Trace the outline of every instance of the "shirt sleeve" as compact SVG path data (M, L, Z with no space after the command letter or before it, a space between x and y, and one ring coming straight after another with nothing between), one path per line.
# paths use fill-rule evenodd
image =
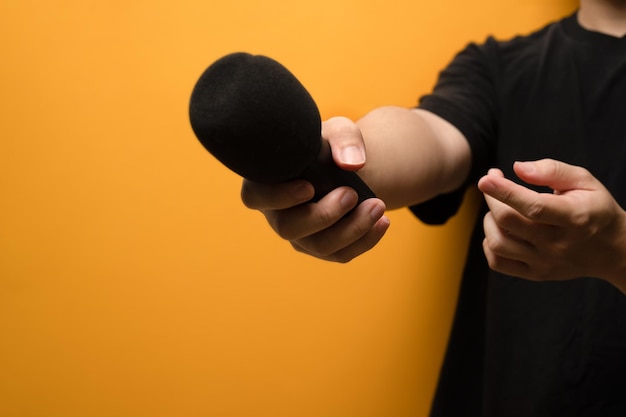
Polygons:
M450 64L440 74L433 92L421 98L418 107L438 115L458 128L469 143L472 155L471 171L465 184L451 193L439 195L426 202L410 207L411 211L426 224L443 224L456 213L461 205L467 185L473 184L493 165L495 150L495 139L497 135L498 103L496 90L497 78L497 42L491 37L483 44L470 44L454 58Z

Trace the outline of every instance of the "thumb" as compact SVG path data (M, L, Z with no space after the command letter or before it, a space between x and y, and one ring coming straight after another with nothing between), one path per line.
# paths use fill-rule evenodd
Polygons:
M366 159L365 146L361 132L355 123L350 119L343 117L335 117L328 120L322 124L322 137L329 142L335 163L341 168L349 170L358 170L364 166Z
M576 189L588 189L592 188L593 178L587 170L581 167L572 165L552 159L544 159L535 161L518 161L514 163L513 169L517 176L526 183L541 186L546 186L558 192L564 192Z

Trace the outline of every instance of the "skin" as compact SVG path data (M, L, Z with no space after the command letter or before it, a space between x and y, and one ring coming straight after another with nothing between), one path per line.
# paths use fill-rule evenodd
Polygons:
M581 0L578 16L579 23L586 29L602 33L619 38L626 36L626 0Z
M506 274L537 281L548 280L564 280L584 276L591 276L606 280L626 294L626 214L603 185L585 169L549 159L529 162L515 162L514 169L516 175L528 184L547 186L553 189L553 193L538 193L505 178L500 170L492 169L479 181L478 186L483 193L490 210L483 220L485 235L483 250L491 268Z
M329 141L335 162L343 169L357 171L380 198L366 200L355 208L357 197L354 191L346 187L337 188L316 203L307 203L314 195L313 187L305 181L296 181L272 186L243 181L241 197L247 207L261 211L277 234L290 242L297 251L328 261L347 262L373 248L391 226L385 210L413 205L459 187L468 176L471 159L470 149L463 135L453 126L441 118L423 110L385 107L374 110L356 122L338 116L323 123L322 136ZM529 184L551 187L553 193L538 193L505 178L499 169L491 169L478 183L490 210L483 220L485 235L483 248L490 267L495 271L535 281L572 279L581 276L590 276L605 280L626 294L626 213L601 183L583 168L548 159L515 163L514 171L521 180ZM626 35L626 0L581 0L579 19L584 28L619 37Z

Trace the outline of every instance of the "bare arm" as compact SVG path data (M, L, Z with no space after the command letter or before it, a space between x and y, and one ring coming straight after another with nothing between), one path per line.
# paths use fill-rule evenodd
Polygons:
M316 203L305 203L312 198L314 191L310 183L299 181L271 186L254 183L244 180L241 193L244 204L263 213L274 230L297 250L322 259L345 263L375 246L389 227L389 219L384 216L385 208L396 208L424 201L440 193L450 191L461 185L468 174L470 166L470 153L469 146L460 132L447 122L428 112L394 107L384 107L371 112L356 123L344 118L333 118L324 123L322 134L330 143L335 162L343 169L357 171L381 199L368 199L355 208L357 197L354 191L346 187L337 188Z
M367 162L360 173L390 209L408 206L427 200L439 194L452 191L460 186L467 177L470 167L470 148L462 134L454 126L437 116L424 110L393 107L383 107L373 111L357 122L363 136L367 150Z

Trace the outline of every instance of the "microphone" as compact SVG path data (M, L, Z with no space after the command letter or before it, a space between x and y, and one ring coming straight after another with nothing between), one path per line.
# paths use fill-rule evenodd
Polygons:
M301 178L310 181L315 189L314 202L332 190L343 185L351 187L359 194L359 203L376 195L355 172L340 169L333 161L329 144L321 136L321 117L316 104L310 94L293 74L278 62L266 56L237 52L225 56L212 63L199 78L192 92L189 107L189 116L192 129L200 142L211 154L228 168L243 177L256 182L272 184Z

